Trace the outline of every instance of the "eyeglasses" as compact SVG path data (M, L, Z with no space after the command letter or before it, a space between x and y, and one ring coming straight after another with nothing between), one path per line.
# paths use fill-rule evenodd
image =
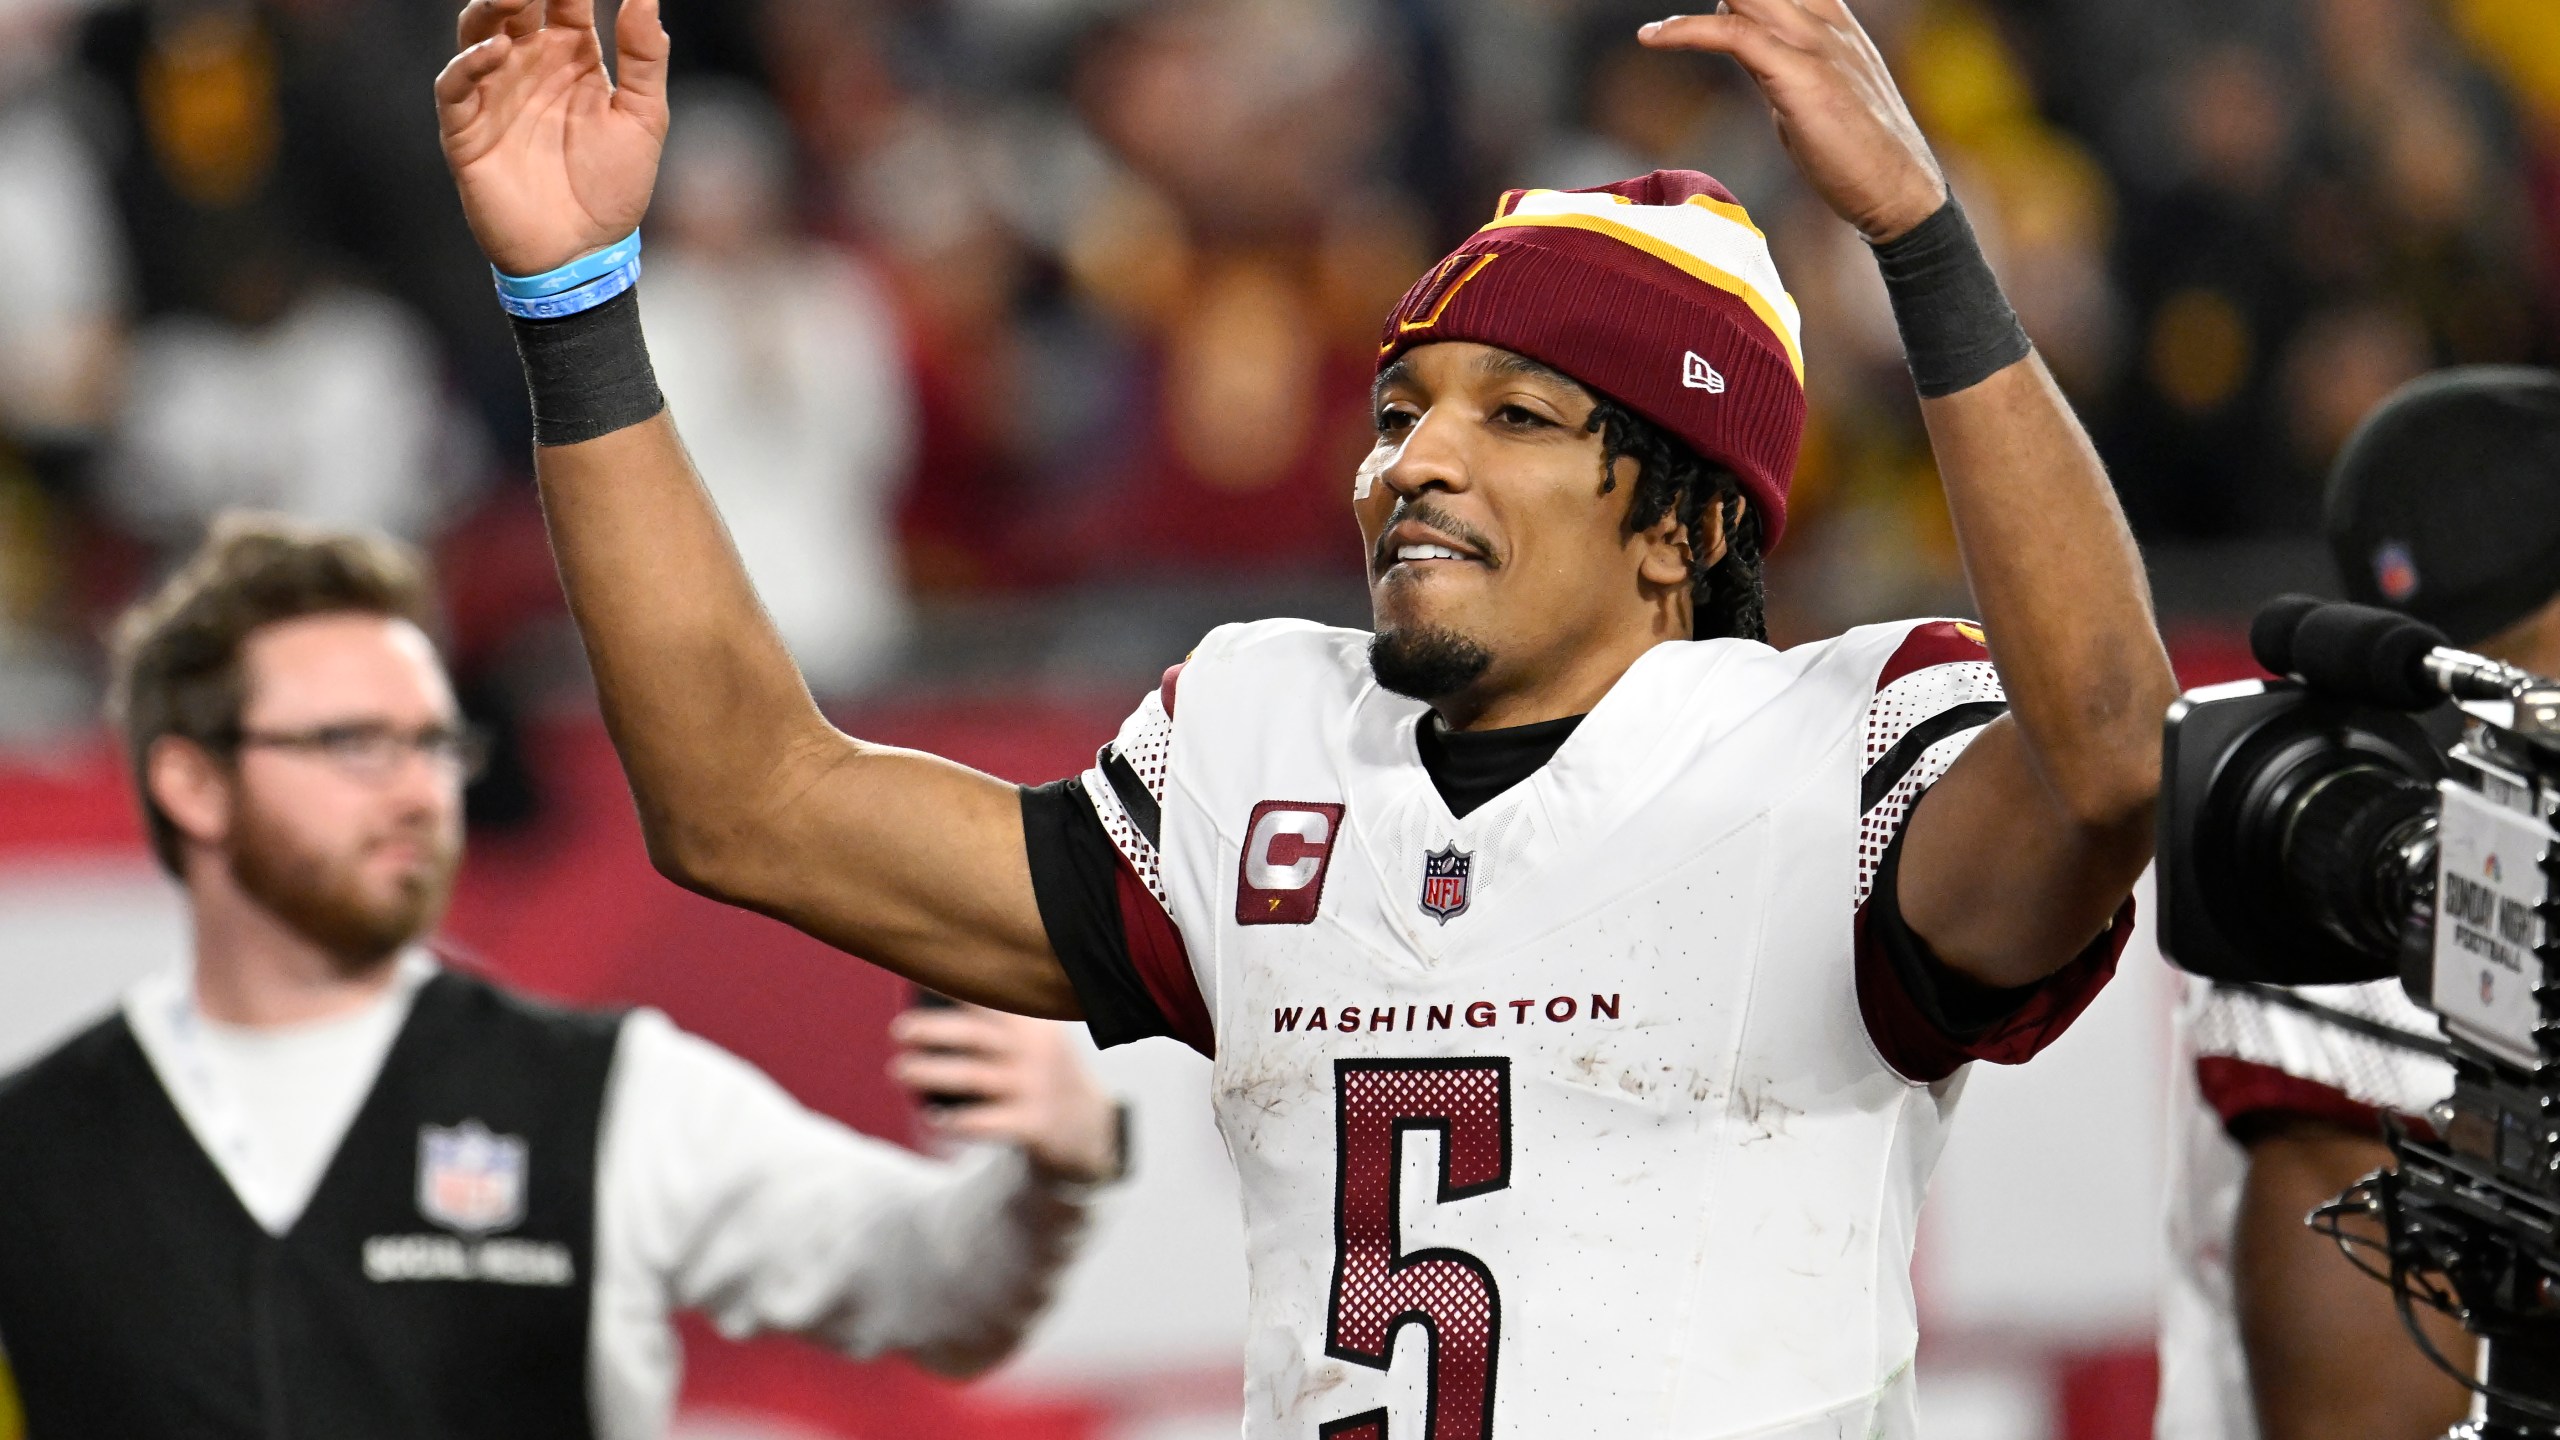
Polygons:
M488 757L487 738L474 728L438 725L411 730L379 723L361 722L321 726L299 731L237 731L229 739L233 748L261 747L288 750L319 757L349 775L371 781L388 780L412 754L468 783L483 773Z

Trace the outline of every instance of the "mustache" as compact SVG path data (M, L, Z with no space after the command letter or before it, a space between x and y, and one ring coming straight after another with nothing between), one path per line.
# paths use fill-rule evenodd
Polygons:
M355 851L357 858L368 858L394 846L411 846L418 852L422 864L431 873L449 873L458 866L462 848L461 836L450 833L431 818L421 816L396 822L373 833L360 842Z
M1482 557L1487 568L1501 568L1501 558L1488 538L1461 519L1424 497L1410 497L1399 502L1382 526L1372 554L1372 574L1382 574L1393 562L1390 541L1398 525L1407 520L1426 526L1470 548Z

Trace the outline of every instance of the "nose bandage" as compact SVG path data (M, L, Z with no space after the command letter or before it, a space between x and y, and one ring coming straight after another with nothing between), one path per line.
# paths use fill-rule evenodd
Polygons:
M1378 478L1401 457L1403 443L1390 450L1373 449L1371 453L1361 464L1356 472L1353 494L1354 501L1365 501L1371 496Z

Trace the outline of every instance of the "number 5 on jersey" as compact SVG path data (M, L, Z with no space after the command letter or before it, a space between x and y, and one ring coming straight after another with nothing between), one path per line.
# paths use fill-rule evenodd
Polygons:
M1399 1236L1402 1138L1409 1131L1434 1130L1440 1134L1438 1202L1445 1204L1507 1187L1510 1163L1509 1058L1470 1057L1438 1060L1336 1061L1337 1135L1336 1249L1326 1341L1327 1355L1378 1370L1388 1369L1399 1333L1407 1324L1419 1325L1430 1338L1428 1413L1423 1440L1490 1440L1501 1316L1498 1290L1490 1269L1477 1256L1449 1247L1402 1253ZM1320 1440L1389 1440L1387 1411L1379 1408L1323 1424Z

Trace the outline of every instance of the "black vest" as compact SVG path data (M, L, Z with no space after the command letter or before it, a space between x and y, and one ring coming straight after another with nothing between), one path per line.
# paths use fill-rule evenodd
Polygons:
M354 1440L358 1437L567 1437L592 1435L587 1390L596 1152L600 1113L620 1017L553 1011L448 971L428 981L305 1211L284 1237L269 1236L245 1210L182 1120L119 1011L0 1085L0 1340L20 1390L30 1439Z

